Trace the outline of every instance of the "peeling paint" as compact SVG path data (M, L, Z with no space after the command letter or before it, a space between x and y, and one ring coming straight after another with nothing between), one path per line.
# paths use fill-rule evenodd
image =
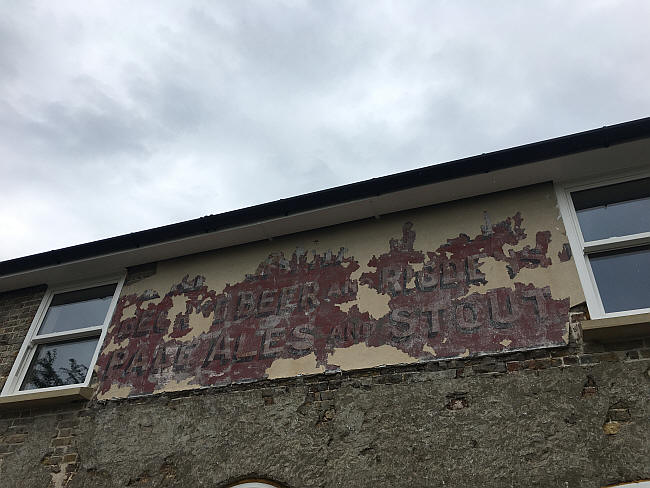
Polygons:
M335 348L332 353L328 355L328 364L337 366L344 370L357 369L387 365L415 363L418 359L412 357L391 345L371 346L361 343L343 348Z
M123 289L97 365L103 398L128 389L130 395L313 373L335 368L350 369L463 356L501 351L503 346L521 349L564 344L569 303L581 298L574 262L554 258L567 240L556 222L557 210L552 204L539 205L540 198L553 202L546 186L522 192L513 192L390 216L379 221L350 225L267 242L159 263L157 273Z
M380 294L370 287L365 285L359 285L357 293L357 300L348 302L338 305L339 309L347 313L353 306L357 306L359 312L369 314L372 319L379 319L390 312L389 301L390 303L390 297L385 294Z
M265 375L268 379L283 378L302 375L318 374L325 371L325 367L317 364L316 356L313 352L308 355L295 359L287 359L283 358L274 360L270 367L265 371Z

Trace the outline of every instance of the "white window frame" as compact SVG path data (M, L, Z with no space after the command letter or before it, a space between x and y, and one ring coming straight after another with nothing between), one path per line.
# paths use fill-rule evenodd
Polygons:
M0 395L1 396L32 394L36 392L42 392L57 391L89 386L97 359L103 343L109 324L111 320L127 274L123 273L118 275L107 276L90 281L77 282L54 286L49 286L39 306ZM87 337L100 337L83 383L42 388L21 391L19 390L39 344L51 343L60 340L77 339ZM103 324L85 328L47 334L38 337L37 333L44 319L54 295L74 291L106 285L115 284L116 287Z
M585 242L581 230L571 195L574 192L636 180L650 177L650 171L605 177L587 182L556 182L555 187L559 209L564 223L575 264L583 289L588 308L592 319L616 317L625 316L650 312L650 308L634 309L616 312L605 312L603 304L588 257L590 253L627 249L650 244L650 231L621 237L615 237Z

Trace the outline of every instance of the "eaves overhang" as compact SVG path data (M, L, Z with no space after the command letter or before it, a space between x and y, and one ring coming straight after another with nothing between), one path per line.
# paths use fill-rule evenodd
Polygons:
M416 208L548 181L576 182L601 176L647 170L650 166L650 117L633 121L466 158L236 210L65 248L0 262L0 292L41 284L51 284L79 280L111 273L131 266L258 241L295 233Z

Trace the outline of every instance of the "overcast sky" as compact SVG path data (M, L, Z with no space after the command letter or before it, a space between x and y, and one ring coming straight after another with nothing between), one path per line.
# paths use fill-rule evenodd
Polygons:
M8 259L220 212L471 155L638 118L650 115L650 1L544 1L530 2L394 1L326 1L94 2L54 2L4 1L0 18L0 225L0 260Z

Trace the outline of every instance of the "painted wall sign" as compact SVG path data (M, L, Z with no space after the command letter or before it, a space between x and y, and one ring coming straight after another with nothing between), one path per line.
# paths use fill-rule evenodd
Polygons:
M121 296L97 368L101 384L100 397L133 395L180 388L189 388L351 367L345 363L351 353L359 357L358 367L487 354L502 351L562 345L566 343L569 297L554 297L549 285L516 280L522 270L545 270L564 256L549 256L550 230L536 230L533 244L520 245L527 237L524 215L520 211L492 225L487 214L474 236L463 234L449 236L437 249L417 249L418 229L411 221L401 223L401 237L386 237L384 251L362 262L341 242L341 247L318 253L298 248L290 255L273 251L251 274L242 274L240 281L212 290L203 274L187 275L164 290L149 289ZM492 284L490 276L496 266L504 267L507 276ZM372 312L359 306L365 299L377 302ZM366 363L362 358L367 351L376 351Z

